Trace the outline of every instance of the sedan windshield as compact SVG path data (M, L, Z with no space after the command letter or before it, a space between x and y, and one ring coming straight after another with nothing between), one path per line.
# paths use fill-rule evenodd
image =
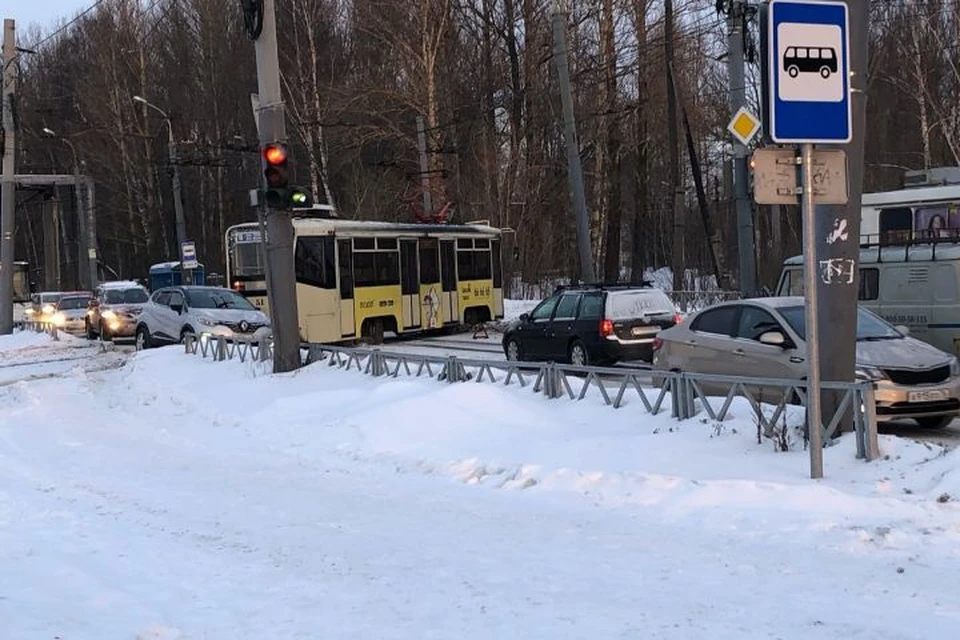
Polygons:
M195 289L193 290L187 290L186 295L188 306L192 308L209 309L228 309L255 310L255 307L242 296L228 289Z
M88 306L89 298L83 297L76 297L72 298L63 298L58 305L58 310L69 310L84 309Z
M106 291L105 296L106 303L111 305L124 304L139 304L147 302L148 298L147 292L141 288L133 288L129 289L111 289Z
M903 337L895 328L876 315L862 308L858 308L857 325L857 332L856 337L857 341L870 341L899 339ZM801 338L805 340L805 310L803 306L778 308L779 313L784 317L790 326Z

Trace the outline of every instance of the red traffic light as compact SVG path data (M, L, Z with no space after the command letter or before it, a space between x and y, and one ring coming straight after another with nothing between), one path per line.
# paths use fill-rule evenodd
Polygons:
M288 152L286 146L282 144L269 144L264 147L263 154L266 161L269 165L279 165L285 163L288 157Z

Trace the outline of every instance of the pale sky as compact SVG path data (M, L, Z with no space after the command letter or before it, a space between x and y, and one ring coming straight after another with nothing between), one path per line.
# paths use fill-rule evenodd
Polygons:
M78 13L92 4L94 0L0 0L0 18L15 18L18 32L25 33L28 26L32 23L37 23L47 32L63 19L68 20Z

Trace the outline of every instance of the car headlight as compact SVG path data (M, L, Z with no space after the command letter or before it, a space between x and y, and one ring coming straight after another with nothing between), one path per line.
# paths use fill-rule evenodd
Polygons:
M950 367L950 375L953 377L960 376L960 361L958 358L954 357L951 362Z
M887 375L880 368L868 366L857 366L855 373L856 378L860 380L871 380L871 381L887 379Z
M53 306L49 304L47 304L42 307L42 313L47 314L52 314L55 310Z
M204 326L208 326L210 327L217 326L219 323L210 319L202 318L199 321L200 324Z
M53 323L57 326L60 327L64 326L66 322L66 316L61 312L57 312L59 313L54 314L52 318Z
M32 308L29 308L25 310L25 314L28 315L34 315L36 312L36 310Z
M112 310L108 309L109 310L105 310L102 314L102 317L107 320L111 320L115 318L116 317L116 313Z

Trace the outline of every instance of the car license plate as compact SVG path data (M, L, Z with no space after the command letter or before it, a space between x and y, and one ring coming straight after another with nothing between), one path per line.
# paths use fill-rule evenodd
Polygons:
M943 389L933 389L929 390L909 392L908 397L909 402L932 402L946 400L949 398L949 394L947 390Z
M658 332L660 330L660 326L641 326L637 327L633 327L631 331L632 335L637 336L649 335L649 334Z

